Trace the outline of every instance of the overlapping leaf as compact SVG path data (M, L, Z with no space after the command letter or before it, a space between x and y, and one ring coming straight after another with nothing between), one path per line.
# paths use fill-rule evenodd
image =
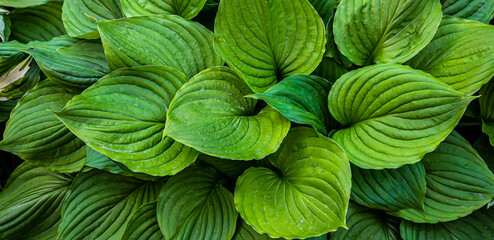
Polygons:
M261 234L257 232L250 226L244 221L242 220L239 225L238 225L235 233L232 239L233 240L272 240L274 239L268 236L270 235L265 234Z
M410 59L427 45L433 37L440 23L442 15L440 0L417 1L413 0L347 0L341 2L337 9L334 20L334 37L339 50L347 57L357 65L368 65L374 63L402 63Z
M488 0L441 0L442 7L444 15L454 16L455 17L468 19L477 21L487 23L494 17L494 1Z
M483 86L480 92L481 96L479 100L480 106L480 113L483 124L482 125L482 131L488 135L492 146L494 146L494 82L492 79L487 85Z
M157 217L157 202L150 202L142 205L134 212L129 221L126 227L122 240L164 240L164 237L159 228Z
M334 134L333 139L340 144L347 154L350 161L361 168L381 169L386 168L395 168L420 161L425 154L435 149L444 138L448 135L458 122L468 104L473 98L455 91L450 87L428 74L404 66L393 64L380 64L352 71L344 75L333 85L328 98L330 111L333 117L345 127Z
M26 92L33 87L39 82L40 78L40 70L38 66L32 57L28 57L16 65L17 61L14 61L14 67L8 70L1 75L0 76L0 99L12 99L19 98Z
M263 108L258 114L255 110L256 100L244 98L244 96L252 93L248 86L230 69L226 67L214 67L200 73L193 78L180 89L170 105L168 111L164 134L176 140L201 152L212 156L229 159L244 160L261 159L277 150L290 127L290 122L278 112L270 107Z
M199 153L169 138L162 138L167 109L176 92L188 79L181 73L171 68L163 66L142 66L140 67L128 68L115 71L103 78L67 103L63 110L55 114L67 127L92 148L123 164L133 171L161 176L166 175L173 175L194 162Z
M268 233L271 237L298 238L304 238L316 236L335 230L339 227L345 227L345 217L350 194L351 182L350 166L343 150L333 141L316 133L312 128L298 127L291 130L278 151L273 155L268 157L275 170L262 167L251 167L242 174L237 181L235 192L235 205L243 219L259 233Z
M128 17L135 16L149 15L156 14L163 14L178 15L188 20L194 18L204 6L206 4L206 0L143 0L121 0L124 14Z
M0 6L10 7L17 8L24 8L37 6L50 2L61 2L64 0L21 0L23 1L15 0L0 0Z
M280 80L293 74L309 74L316 68L323 56L325 44L325 38L324 23L311 5L305 0L295 0L291 1L275 0L266 1L258 0L222 0L220 4L215 23L215 48L217 52L237 73L243 79L247 82L254 92L263 92Z
M323 20L325 24L328 24L330 20L333 16L333 14L335 6L335 0L309 0L309 1L314 8L319 14L320 16Z
M343 66L333 59L328 57L324 57L319 65L316 69L312 74L326 79L333 83L340 77L349 71Z

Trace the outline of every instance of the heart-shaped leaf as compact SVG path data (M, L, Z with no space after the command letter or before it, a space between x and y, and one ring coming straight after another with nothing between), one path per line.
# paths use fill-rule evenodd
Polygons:
M488 135L490 140L491 145L494 146L494 80L491 80L487 85L482 86L480 93L481 97L479 99L480 109L480 113L482 121L482 131Z
M298 127L290 130L286 138L277 152L269 157L270 162L273 166L274 170L263 167L250 167L238 178L235 190L235 205L244 220L259 233L268 233L271 237L298 238L306 238L320 235L335 230L339 227L345 227L345 217L351 189L351 172L349 163L344 152L333 140L317 134L312 128Z
M470 101L475 98L457 92L447 85L439 81L430 75L406 66L391 64L380 64L352 71L339 78L333 86L329 94L329 109L333 117L345 127L334 134L333 138L345 151L350 161L361 168L379 169L388 168L397 168L403 165L414 163L421 160L424 154L434 150L439 144L452 130L458 122Z
M164 237L160 230L158 223L157 216L157 202L150 202L142 205L134 212L129 221L125 230L122 240L164 240Z
M175 174L195 161L198 154L197 152L169 138L162 139L167 109L176 92L188 79L183 74L169 67L161 66L142 66L117 70L106 76L67 103L63 110L55 114L69 129L92 148L123 164L133 171L159 176Z
M488 0L441 0L442 7L444 15L446 15L473 20L485 23L489 23L489 22L494 16L494 1Z
M216 170L210 167L194 166L185 170L170 178L164 186L160 194L157 207L158 221L161 230L166 240L186 240L190 239L201 240L207 240L211 239L220 240L227 240L231 239L235 231L236 222L238 214L235 210L233 194L222 185L226 183L226 178L220 176Z
M290 122L278 112L270 107L266 107L256 114L255 110L256 100L243 97L252 93L248 86L230 69L226 67L214 67L200 73L193 78L180 89L170 105L168 111L164 134L203 153L213 156L228 159L244 160L261 159L277 150L290 127Z
M334 37L339 50L347 57L357 65L368 65L374 63L402 63L413 57L428 44L433 37L440 23L442 15L440 0L417 1L413 0L347 0L341 2L337 9L334 20Z
M194 18L206 4L206 0L140 0L121 0L122 4L122 8L124 13L127 17L147 15L157 14L161 14L178 15L188 20Z
M256 93L263 92L280 80L293 74L309 74L315 69L321 60L325 49L325 32L324 23L312 6L305 0L293 0L289 2L281 0L221 0L215 23L215 41L214 45L217 52L239 75Z

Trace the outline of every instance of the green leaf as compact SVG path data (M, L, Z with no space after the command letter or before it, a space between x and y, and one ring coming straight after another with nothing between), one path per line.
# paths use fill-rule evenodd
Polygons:
M316 76L308 75L293 75L284 79L279 83L270 88L263 93L254 94L247 96L256 99L261 99L277 110L292 122L310 125L323 135L327 135L326 126L329 126L330 120L330 116L327 105L327 97L332 84L327 80Z
M38 66L32 57L28 57L0 76L0 98L9 99L19 98L26 92L30 89L34 87L39 81L40 77L40 70Z
M268 236L270 235L265 234L261 234L255 231L252 227L248 225L245 221L241 220L239 225L238 225L235 233L232 239L233 240L273 240L275 239Z
M64 0L0 0L0 6L18 8L24 8L37 6L48 3L49 2L61 2Z
M11 32L11 22L9 17L3 14L1 15L0 16L0 38L2 42L6 42L9 40Z
M324 57L319 65L316 69L312 74L326 79L333 83L339 78L343 75L349 71L343 66L333 59L328 57Z
M471 95L478 91L480 87L489 81L494 75L494 42L494 26L489 25L473 21L451 17L444 17L438 30L433 40L423 50L407 63L413 68L422 70L434 76L440 80L453 87L457 91Z
M227 159L223 159L214 157L207 155L203 154L198 157L198 161L209 165L216 169L217 171L231 179L236 180L244 171L250 167L255 165L257 163L254 161L236 161Z
M494 146L494 80L491 80L485 85L481 88L480 93L481 97L479 98L480 110L480 116L482 120L482 131L488 135L490 140L491 145Z
M63 204L62 211L62 218L59 229L59 234L57 239L62 240L92 239L96 240L103 239L122 239L126 227L133 213L136 212L141 205L151 202L156 201L162 184L159 182L147 182L133 178L109 173L97 170L91 170L91 171L79 174L75 179Z
M176 92L188 79L181 73L171 68L163 66L141 66L117 70L106 76L67 103L63 110L55 114L71 131L95 150L124 165L133 171L157 176L172 175L178 172L194 162L199 153L169 138L162 139L167 109Z
M244 98L244 96L252 93L248 86L230 69L226 67L215 67L204 71L195 76L180 89L170 105L168 111L164 135L168 136L203 153L213 156L227 159L244 160L261 159L277 150L290 127L290 122L278 112L270 107L263 108L259 113L255 112L256 100Z
M377 240L400 240L399 219L387 215L383 212L361 206L353 202L350 202L346 219L348 229L340 228L335 233L331 233L330 240L352 240L356 239Z
M25 240L46 239L50 239L56 236L61 216L62 202L66 195L73 178L72 175L53 172L41 167L36 166L28 163L23 163L15 170L9 178L5 187L0 194L0 239L21 239Z
M142 205L134 212L129 221L125 230L122 240L164 240L164 237L159 228L157 217L157 202L150 202Z
M441 0L442 7L444 16L446 15L473 20L485 23L489 23L489 22L494 16L494 1L490 0Z
M352 163L362 168L372 169L395 168L420 161L424 154L434 150L439 144L452 130L458 122L470 101L475 98L456 92L450 87L427 74L409 67L393 64L380 64L352 71L342 76L333 86L329 94L329 109L333 117L345 127L334 134L332 138L342 146Z
M261 0L221 0L215 23L215 50L256 93L263 92L283 78L296 74L310 74L317 66L321 60L325 49L325 34L324 23L312 6L305 0L294 0L290 1L276 0L265 1Z
M409 208L414 208L419 210L423 209L424 200L426 192L425 168L419 161L418 163L406 165L396 169L370 170L352 166L352 193L351 198L358 203L367 207L387 211L394 211Z
M478 153L487 165L491 171L494 171L494 146L491 145L489 141L489 137L488 136L483 134L480 138L476 140L473 146L474 148Z
M99 38L99 34L97 26L97 21L109 20L114 19L122 18L123 14L121 9L119 0L79 0L75 1L64 1L62 17L63 24L69 36L74 37L88 39L95 39Z
M405 240L427 240L431 239L438 240L478 239L494 239L494 210L481 209L463 218L453 221L434 224L414 223L409 221L403 220L400 226L401 237Z
M1 101L0 102L0 122L2 122L8 119L12 110L16 105L18 101L19 100L3 100Z
M222 185L226 183L226 179L220 176L217 171L210 167L194 166L185 170L170 178L163 187L158 200L157 212L158 222L161 230L166 240L207 240L211 239L220 240L227 240L231 239L235 231L236 222L238 214L235 210L233 194Z
M351 172L349 163L343 150L332 140L316 133L313 129L305 127L298 127L290 130L286 138L277 152L269 157L274 170L263 167L252 167L246 170L238 179L235 189L235 205L243 219L259 233L268 233L271 237L298 238L306 238L320 235L335 230L339 227L345 227L345 217L351 189Z
M206 0L140 0L121 0L122 4L122 8L124 13L127 17L147 15L158 14L179 15L185 19L189 20L195 17L206 4Z
M75 172L80 170L84 164L86 152L85 144L67 129L50 111L59 111L75 94L68 91L48 81L43 81L26 93L13 110L7 124L3 135L3 139L0 143L0 149L10 152L17 155L24 160L53 170L65 172Z
M308 0L314 8L319 14L320 16L323 20L325 24L328 24L330 20L333 16L333 14L335 6L335 0Z
M376 63L402 63L410 59L426 46L433 37L441 21L442 14L440 0L417 1L413 0L347 0L340 3L335 14L333 30L336 44L342 53L357 65L361 66Z
M200 24L195 22L185 20L178 16L156 15L152 16L133 17L115 20L97 22L110 69L114 70L119 68L144 65L165 65L176 69L191 78L199 72L207 68L215 66L220 66L224 63L218 55L214 52L213 45L213 33Z
M456 132L452 132L452 134L443 142L439 146L435 151L426 155L422 161L426 171L426 176L427 188L423 212L415 209L407 209L390 213L404 219L419 223L433 223L451 221L466 216L476 210L488 203L494 196L494 175L489 169L485 163L468 142Z
M13 11L8 15L11 21L11 38L19 41L25 43L35 40L42 41L46 41L50 40L54 37L60 36L66 34L66 31L63 25L62 18L62 2L55 1L53 2L49 2L43 5L27 8L17 9Z

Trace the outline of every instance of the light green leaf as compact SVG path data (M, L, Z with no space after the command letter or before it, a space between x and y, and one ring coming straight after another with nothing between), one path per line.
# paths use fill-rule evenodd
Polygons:
M234 233L238 214L235 210L233 194L222 185L226 183L227 179L219 175L217 171L210 167L194 166L185 170L170 178L163 187L158 200L157 213L158 223L163 234L167 240L208 240L212 239L219 240L230 240Z
M95 150L124 165L133 171L157 176L172 175L180 171L195 161L198 154L197 152L169 138L162 139L167 109L176 92L188 79L183 74L169 67L161 66L142 66L131 68L121 69L106 76L67 103L63 110L55 114L71 131Z
M25 240L46 239L50 239L56 236L61 216L62 202L66 195L72 180L72 175L53 172L41 167L36 166L28 163L23 163L15 170L9 178L5 187L0 194L0 239L20 239Z
M330 125L330 114L327 105L327 97L332 84L327 80L316 76L308 75L293 75L284 79L263 93L254 94L247 96L256 99L261 99L277 110L292 122L311 125L320 133L324 135L328 134L326 127Z
M176 69L191 78L199 72L207 68L215 66L220 66L224 63L218 55L214 52L213 45L213 33L200 24L195 22L185 20L179 16L155 15L151 16L134 17L116 20L104 21L98 22L99 29L110 69L114 70L119 68L144 65L165 65Z
M316 133L313 129L305 127L298 127L290 130L286 138L277 152L269 157L273 170L263 167L251 167L240 176L235 187L235 205L243 219L259 233L268 233L271 237L298 238L305 238L322 235L339 227L345 227L345 217L351 189L351 174L350 165L343 150L332 140Z
M58 240L69 240L88 239L97 240L122 239L126 227L133 213L136 212L141 205L151 202L156 201L162 184L159 182L147 182L133 178L109 173L97 170L91 170L91 171L79 174L75 179L63 204L62 211L62 218L59 229Z
M406 165L396 169L370 170L352 166L352 193L351 198L358 203L367 207L387 211L394 211L409 208L414 208L419 210L423 209L424 200L426 192L425 170L423 164L419 162L418 163Z
M68 91L45 80L40 83L24 95L12 112L5 129L3 139L0 143L0 149L16 154L24 160L53 170L65 172L75 172L80 170L84 164L86 152L85 144L67 129L50 111L59 111L75 94Z
M342 146L352 163L362 168L372 169L395 168L420 161L424 154L434 150L439 144L452 130L458 122L470 101L475 98L456 92L450 87L427 74L409 67L393 64L381 64L363 68L349 72L336 81L329 94L329 109L333 117L345 127L334 134L332 138Z
M494 1L490 0L441 0L442 7L444 15L454 16L455 17L468 19L477 21L487 23L494 17Z
M18 8L24 8L37 6L48 3L49 2L61 2L64 0L0 0L0 6Z
M328 57L324 57L319 65L314 72L310 74L315 75L326 79L333 83L339 78L343 75L349 71L343 66L333 59Z
M8 15L11 21L11 38L19 41L25 43L35 40L42 41L46 41L50 40L54 37L60 36L66 34L66 31L63 25L62 18L62 2L55 1L53 2L49 2L43 5L27 8L17 9L13 11Z
M185 19L189 20L195 17L206 4L206 0L121 0L122 4L122 8L124 13L127 17L147 15L158 14L179 15Z
M28 57L0 76L0 99L12 99L19 98L26 92L33 87L39 82L40 78L40 70L38 66L32 57Z
M451 17L444 17L438 30L432 42L407 63L413 68L422 70L430 74L449 85L453 87L457 91L471 95L478 91L480 87L489 81L494 75L494 42L494 26L468 20Z
M336 44L342 53L357 65L368 65L374 63L402 63L410 59L426 46L433 37L440 23L442 15L440 0L428 0L424 1L408 0L347 0L340 3L335 14L333 30Z
M466 216L476 210L488 203L494 196L494 175L489 169L485 163L468 142L456 132L452 132L452 134L443 142L439 146L435 151L426 155L422 161L426 171L426 176L427 188L423 212L415 209L407 209L390 213L404 219L419 223L433 223L451 221Z
M66 0L63 5L63 11L62 16L63 24L69 36L74 37L88 39L95 39L99 38L99 33L97 27L97 23L93 20L100 21L122 18L123 14L120 5L120 0L82 0L72 1Z
M414 223L409 221L403 220L400 226L401 237L405 240L428 240L432 239L436 240L440 240L485 239L494 239L494 210L492 209L488 210L483 208L463 218L453 221L434 224Z
M353 202L350 202L346 219L348 229L340 228L335 233L331 233L330 240L401 240L400 237L399 224L400 220L391 216L387 215L383 212L361 206Z
M323 20L325 24L328 24L330 20L333 16L333 14L335 7L335 1L333 0L308 0L314 8L319 14L320 16Z
M159 228L157 217L157 202L150 202L142 205L134 212L129 221L125 230L122 240L164 240L164 237Z
M265 1L261 0L221 0L215 23L215 41L214 46L216 51L256 93L263 92L283 78L296 74L310 74L317 66L321 60L325 49L325 34L324 23L312 6L305 0L294 0L290 1L276 0Z
M217 170L217 171L231 179L236 180L244 171L250 167L255 165L257 161L238 161L218 158L203 154L198 157L199 161L206 164L211 166Z
M494 80L491 80L485 85L481 88L480 93L481 97L479 98L480 110L480 116L482 120L482 131L488 135L490 140L491 145L494 146Z
M277 150L290 127L290 122L278 112L271 107L267 107L256 113L255 108L256 100L244 98L244 96L252 93L248 86L230 69L226 67L214 67L200 73L193 78L180 89L170 105L168 111L164 134L203 153L213 156L227 159L244 160L261 159Z
M235 233L232 239L233 240L273 240L275 239L268 236L270 235L265 234L261 234L255 231L252 227L248 225L245 221L241 220L240 224L238 225Z

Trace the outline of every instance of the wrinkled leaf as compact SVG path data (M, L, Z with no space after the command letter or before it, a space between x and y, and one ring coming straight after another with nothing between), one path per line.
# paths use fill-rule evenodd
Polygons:
M490 0L441 0L442 7L444 15L454 16L455 17L468 19L477 21L487 23L494 17L494 1Z
M188 20L194 18L204 6L206 4L206 0L141 0L121 0L124 14L128 17L137 16L157 14L163 14L178 15Z
M125 230L122 240L164 240L164 237L159 228L157 217L157 202L150 202L142 205L134 212L129 221Z
M12 99L19 98L26 92L33 87L39 82L40 78L40 70L38 66L31 56L24 60L0 76L0 98Z
M61 2L64 0L0 0L0 6L18 8L23 8L32 7L44 4L50 2Z

